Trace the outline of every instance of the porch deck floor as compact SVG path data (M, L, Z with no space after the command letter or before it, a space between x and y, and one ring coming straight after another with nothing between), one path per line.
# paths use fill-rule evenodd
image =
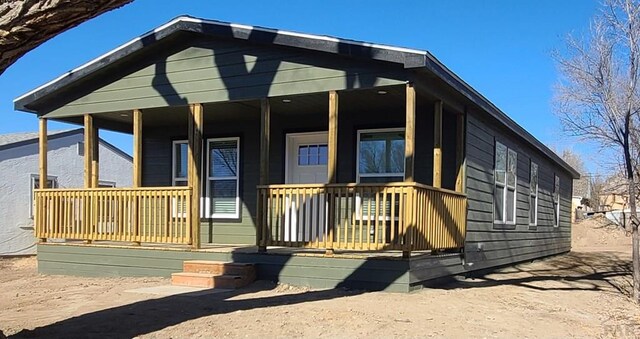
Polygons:
M60 241L52 240L46 244L51 244L71 246L80 246L114 248L144 249L151 250L183 251L222 253L258 253L258 247L254 245L209 244L202 244L200 249L195 249L187 245L173 244L145 243L138 245L133 243L104 241L94 241L91 243L86 243L82 241L72 240ZM368 258L391 259L402 259L402 251L396 250L372 251L364 250L335 250L333 255L329 255L329 257L342 258ZM269 246L265 254L304 256L327 257L324 249L317 249L293 247L281 247ZM432 251L411 251L411 257L426 256L433 256ZM445 253L450 255L453 253Z

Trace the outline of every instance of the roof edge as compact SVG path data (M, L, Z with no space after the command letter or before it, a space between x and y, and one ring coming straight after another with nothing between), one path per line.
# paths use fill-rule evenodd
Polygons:
M516 122L489 100L477 91L442 63L434 56L428 52L426 56L428 61L425 67L435 74L442 80L451 86L481 108L487 112L501 123L523 138L570 173L574 179L580 179L580 173L573 168L554 152Z
M73 69L18 97L13 100L15 110L37 113L27 107L32 102L70 83L107 66L112 63L145 47L144 40L154 37L153 41L159 41L179 31L185 31L206 34L222 34L223 29L227 34L231 32L231 37L237 39L248 40L252 32L266 33L276 37L271 43L276 45L287 46L351 56L364 56L368 50L368 56L372 59L402 63L406 69L425 66L427 51L339 38L325 35L318 35L254 26L198 18L182 15L115 48ZM340 48L341 44L351 48ZM382 51L386 53L377 53Z

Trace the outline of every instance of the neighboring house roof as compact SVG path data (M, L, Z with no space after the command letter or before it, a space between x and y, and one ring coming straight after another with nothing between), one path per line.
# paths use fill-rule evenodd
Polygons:
M39 132L20 132L14 133L0 135L0 147L5 148L2 146L7 146L14 147L12 144L28 141L39 138ZM59 130L57 131L50 131L47 136L50 138L57 135L62 134L68 135L68 133L74 130Z
M0 135L0 150L3 150L39 142L39 132L20 132L18 133L13 133ZM72 129L53 131L49 131L46 137L50 140L78 134L83 135L85 129L81 128L76 129ZM134 160L131 156L125 152L101 138L99 138L99 143L113 151L129 161Z
M377 44L320 35L315 35L201 19L188 16L180 16L161 26L140 36L93 60L64 74L57 78L19 97L14 100L15 109L33 113L28 106L43 97L67 86L130 55L179 31L184 31L275 45L318 51L351 57L383 61L402 65L405 69L425 69L434 74L469 100L484 110L517 135L522 137L540 151L569 172L575 178L579 178L580 174L552 151L509 117L492 103L445 66L430 53L426 51Z

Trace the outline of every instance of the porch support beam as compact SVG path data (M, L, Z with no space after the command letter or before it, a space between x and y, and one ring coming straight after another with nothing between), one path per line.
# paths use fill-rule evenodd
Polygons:
M84 117L84 188L92 188L93 180L92 172L93 166L93 146L95 134L93 130L94 129L93 122L93 117L89 114L85 114Z
M458 114L456 118L456 167L457 171L455 188L456 192L464 193L465 167L465 128L465 118L466 114Z
M94 157L97 152L94 149L97 142L95 139L96 133L93 118L90 114L84 114L84 188L95 188L94 183L97 184L97 172L95 178L93 171L97 169L97 163L94 162ZM85 227L91 235L95 234L95 227L98 221L94 218L97 214L91 211L97 209L96 201L90 197L87 197L83 204L84 208L84 213ZM85 243L91 243L92 239L84 239Z
M433 156L433 186L437 188L441 188L442 174L442 125L443 103L442 101L436 101L434 105L434 133Z
M188 183L191 190L192 197L191 204L191 219L192 245L195 249L200 248L200 215L201 179L202 140L203 130L203 108L202 104L190 104L189 111L188 166Z
M137 188L142 186L142 111L138 109L134 109L132 117L133 121L133 179L132 177L133 187ZM132 215L134 234L137 237L140 233L140 221L139 217L140 215L138 207L139 205L137 199L133 203L133 217ZM134 245L141 245L140 241L133 241Z
M327 162L327 182L330 184L337 182L337 168L338 146L338 137L339 97L337 91L329 91L328 141L327 152L328 157ZM328 218L327 222L328 232L325 256L334 256L334 248L335 212L336 206L335 197L328 189Z
M406 88L406 109L405 138L405 182L415 182L414 174L415 152L415 129L416 107L416 92L413 83L407 83ZM406 225L405 225L403 253L402 254L403 258L409 258L413 247L414 232L416 232L416 225L413 217L415 213L414 209L416 205L410 204L405 204L404 211Z
M47 188L48 170L47 165L48 167L47 159L48 161L48 149L47 126L47 118L40 118L39 121L39 184L38 188ZM39 242L46 242L47 238L39 238ZM34 212L36 219L38 219L42 216L36 215L38 211ZM40 220L36 220L36 225L37 228Z
M133 112L133 187L142 187L142 111L136 108Z
M415 182L414 174L415 142L415 128L416 94L415 89L412 83L408 83L406 86L406 113L405 136L405 177L404 175L405 182Z
M47 163L48 148L47 127L47 118L40 118L39 121L39 188L47 188L47 178L48 174Z
M267 185L269 182L269 160L270 138L270 125L271 115L269 99L264 97L261 101L261 108L260 151L260 164L259 185Z
M329 91L329 108L328 131L328 152L327 167L328 173L327 177L328 183L337 183L337 170L338 138L338 93L335 91Z
M92 157L91 180L91 188L95 188L99 187L99 130L94 124L92 132L93 135L92 138L93 141L91 147Z
M265 185L269 184L269 167L270 161L269 157L270 143L270 126L271 116L270 103L268 98L262 98L261 102L260 151L260 162L259 185ZM266 252L266 245L267 241L263 238L266 233L266 218L263 214L268 212L262 207L260 196L258 196L256 232L256 244L258 247L258 251L262 253ZM261 195L262 190L258 190L258 195Z

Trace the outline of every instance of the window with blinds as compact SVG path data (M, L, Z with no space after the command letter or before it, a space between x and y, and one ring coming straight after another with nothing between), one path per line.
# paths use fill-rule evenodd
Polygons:
M207 195L206 214L212 218L239 218L239 212L240 203L239 194L239 138L221 138L219 139L209 139L207 142L208 161L207 162L207 185L206 189Z

